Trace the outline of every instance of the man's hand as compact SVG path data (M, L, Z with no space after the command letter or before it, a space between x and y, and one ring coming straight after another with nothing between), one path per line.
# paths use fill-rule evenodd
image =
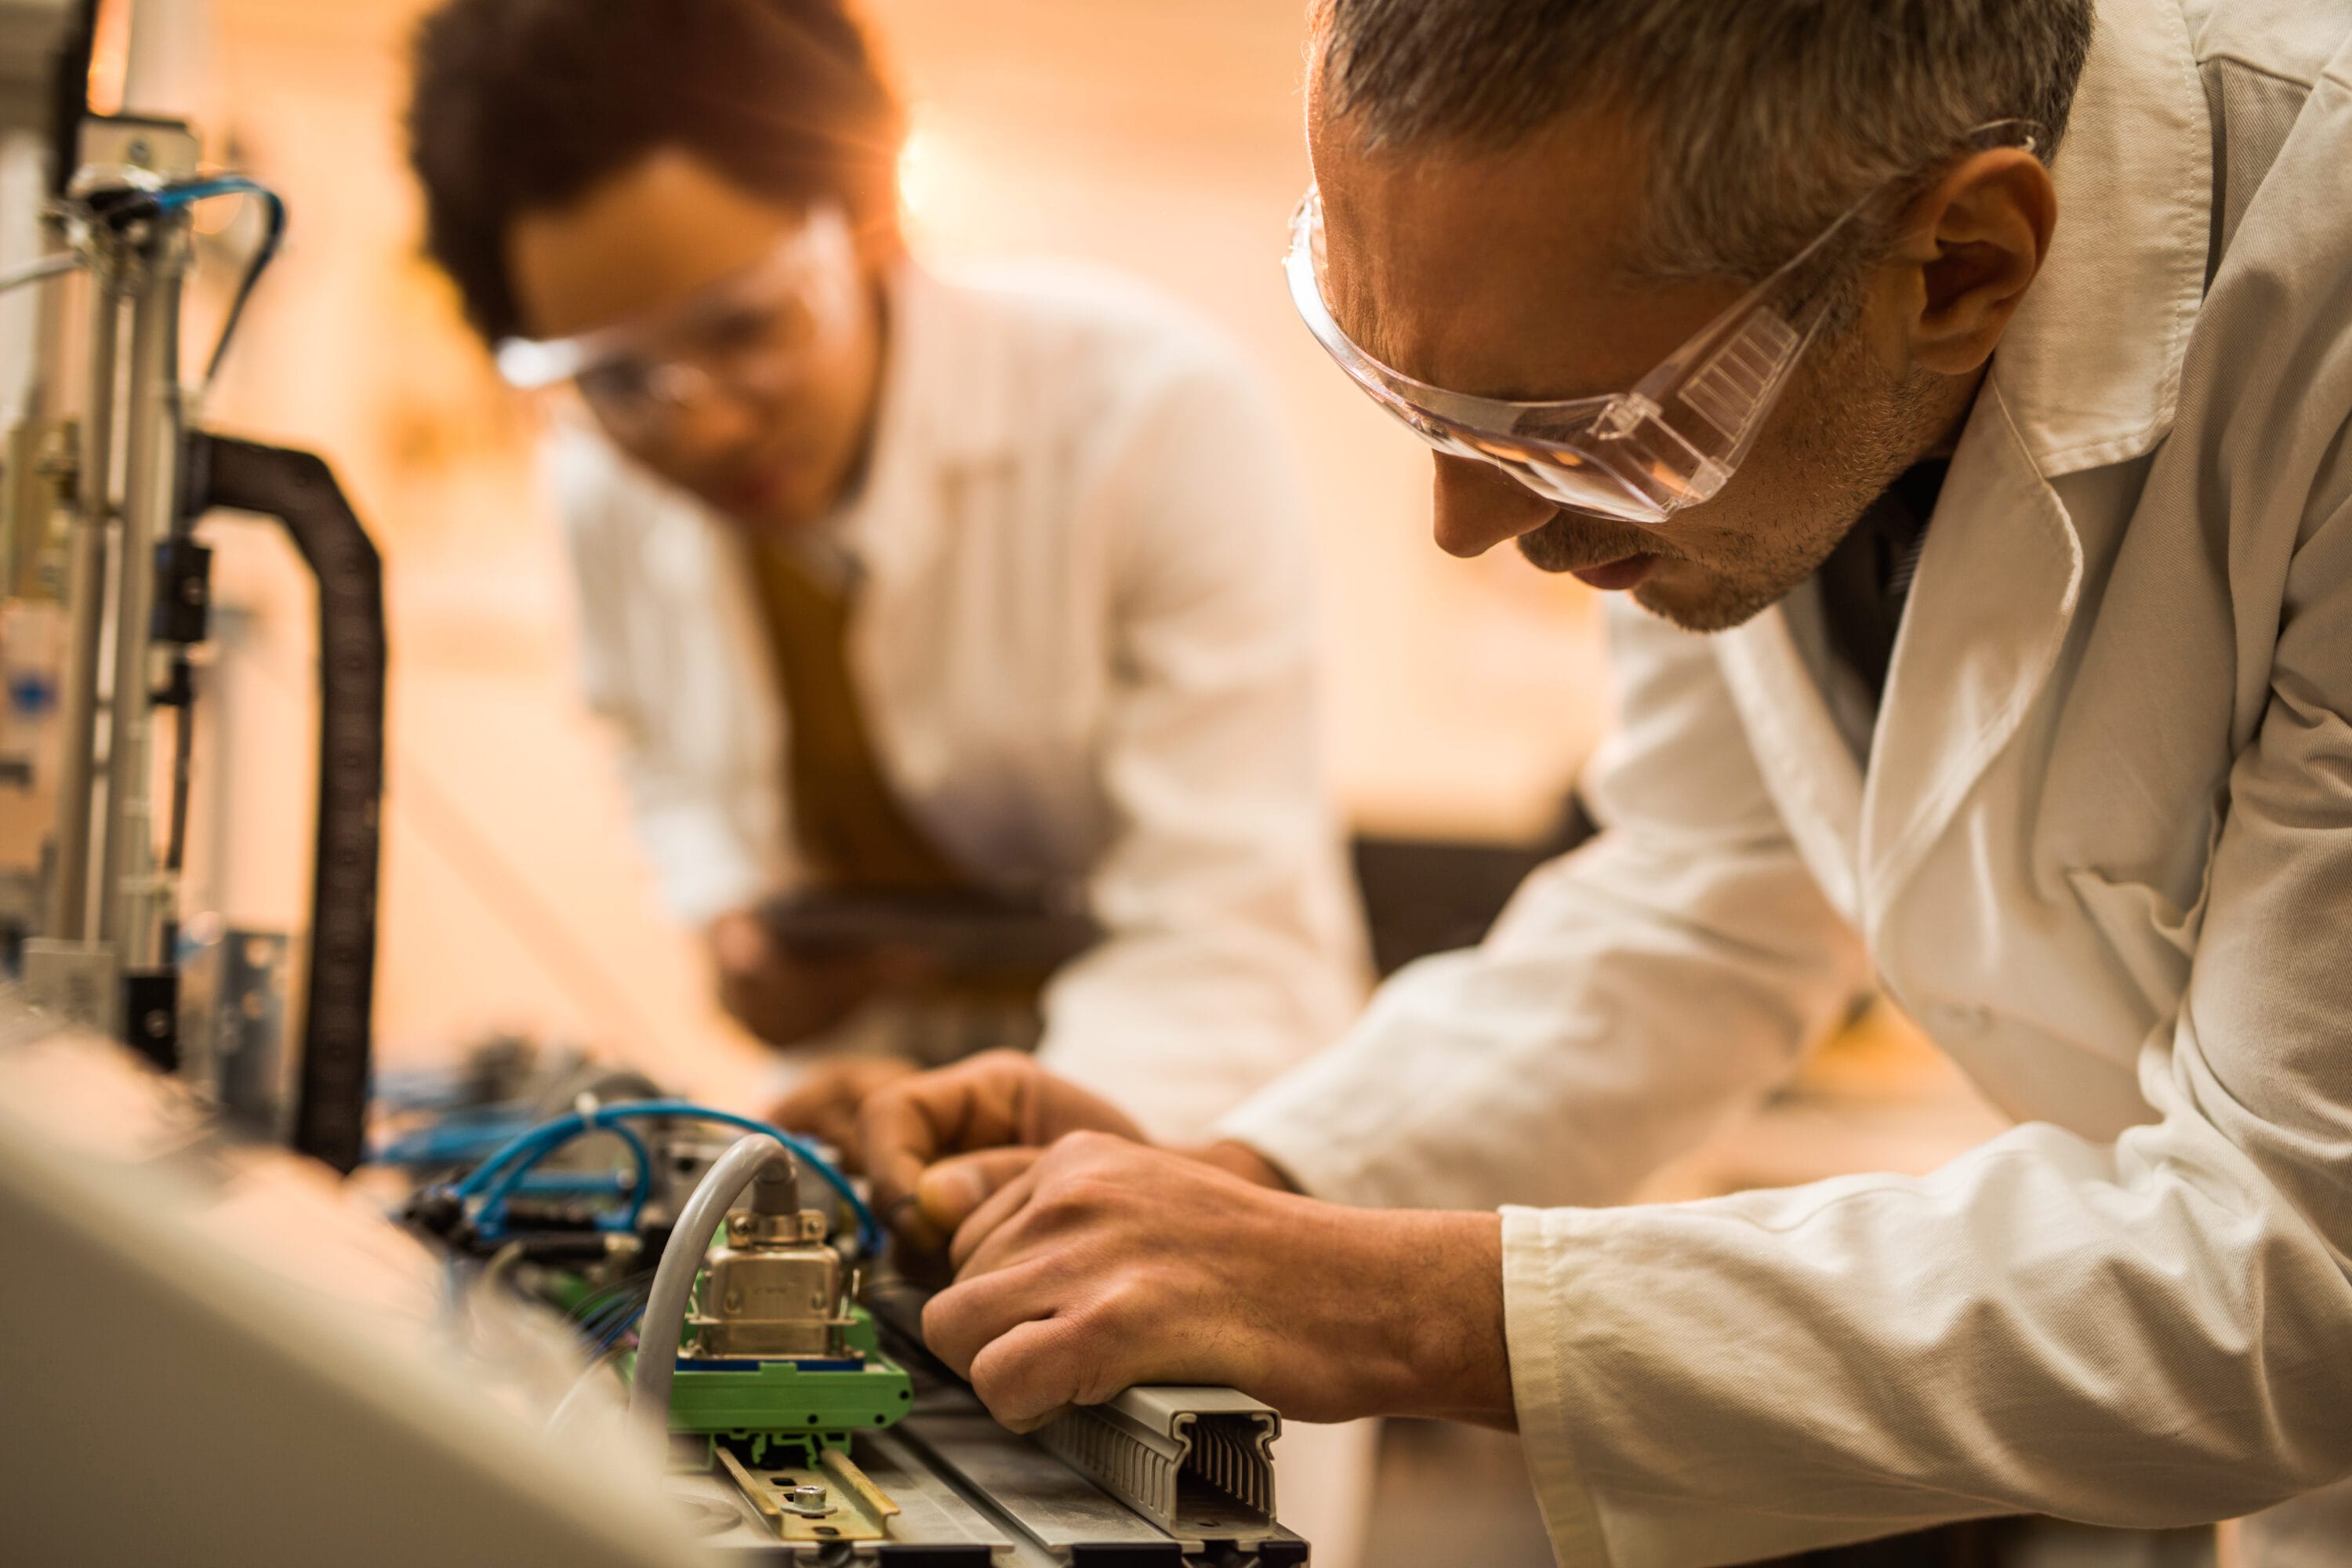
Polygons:
M768 1113L765 1120L774 1126L815 1137L841 1151L846 1162L856 1169L860 1156L860 1121L866 1101L880 1089L918 1073L917 1065L899 1057L842 1057L814 1063L790 1091Z
M883 987L907 984L912 977L904 955L856 953L814 962L797 958L778 943L755 910L735 910L718 917L709 930L709 943L717 972L719 1000L727 1012L754 1035L772 1045L791 1046L835 1028Z
M935 1251L989 1195L1022 1173L1043 1147L1069 1132L1092 1130L1142 1143L1145 1136L1131 1120L1109 1102L1052 1076L1027 1055L994 1050L950 1067L886 1085L868 1098L861 1121L860 1147L877 1210L902 1238L921 1250Z
M929 1348L970 1380L992 1413L1013 1430L1030 1431L1069 1405L1098 1403L1134 1384L1229 1384L1273 1405L1290 1418L1325 1423L1381 1413L1436 1415L1507 1426L1514 1423L1504 1329L1499 1218L1494 1215L1355 1210L1270 1190L1191 1158L1098 1132L1066 1135L985 1202L954 1234L955 1284L929 1302L922 1322Z

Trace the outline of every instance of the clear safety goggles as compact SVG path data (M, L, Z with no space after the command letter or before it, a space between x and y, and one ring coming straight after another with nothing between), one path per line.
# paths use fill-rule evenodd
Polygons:
M717 395L757 402L789 393L804 379L812 363L855 326L861 275L854 236L842 211L821 206L760 262L705 288L653 318L615 324L560 341L505 340L494 351L498 370L509 384L526 390L549 389L569 382L608 428L627 440L657 440L681 413Z
M1311 185L1293 214L1286 271L1294 304L1319 343L1371 399L1435 450L1499 468L1538 496L1571 510L1654 528L1719 493L1748 450L1834 303L1832 241L1885 193L1879 191L1850 209L1780 268L1708 323L1630 391L1558 401L1509 401L1458 394L1418 381L1383 363L1347 337L1327 303L1324 221L1319 190ZM1970 152L2008 145L2038 152L2045 133L2031 121L2007 121L1979 127L1966 141Z

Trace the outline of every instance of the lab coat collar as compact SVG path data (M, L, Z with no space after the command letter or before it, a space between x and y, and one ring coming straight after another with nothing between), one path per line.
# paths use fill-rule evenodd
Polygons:
M2212 184L2212 147L2207 104L2180 0L2100 0L2093 45L2053 169L2059 199L2059 221L2042 269L2003 337L1990 372L2028 454L2045 479L2129 459L2151 450L2171 428L2177 411L2182 363L2205 288Z
M1862 807L1860 904L1864 931L1871 931L1987 769L2014 738L2057 662L2080 600L2086 560L2081 539L2063 500L2042 474L2024 426L2002 386L1995 382L1979 395L1956 453L1919 565L1874 734Z
M2060 197L2060 222L2043 271L2004 337L1953 460L1895 653L1864 794L1860 889L1865 930L1873 928L1981 777L2016 735L2054 668L2079 605L2086 563L2084 543L2053 480L2147 455L2173 427L2183 363L2204 289L2212 191L2212 147L2207 104L2179 0L2104 0L2066 140L2053 163Z
M2081 598L2084 549L2052 479L2145 454L2172 427L2182 362L2204 288L2212 157L2203 95L2178 0L2105 0L2067 139L2053 165L2061 199L2060 224L2042 273L2006 334L1954 457L1895 653L1866 774L1860 776L1779 606L1725 637L1722 667L1798 847L1827 894L1868 932L2019 727L2048 679Z

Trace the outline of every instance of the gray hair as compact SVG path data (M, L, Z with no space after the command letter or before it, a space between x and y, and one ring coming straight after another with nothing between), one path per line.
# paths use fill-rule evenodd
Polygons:
M2095 0L1314 0L1314 72L1329 108L1370 148L1504 151L1569 111L1595 105L1625 108L1648 132L1656 163L1637 266L1650 274L1761 279L1874 190L1926 174L1958 151L1971 129L1998 120L2028 119L2046 128L2045 158L2062 133L2090 43ZM1865 225L1845 259L1854 260L1885 237Z

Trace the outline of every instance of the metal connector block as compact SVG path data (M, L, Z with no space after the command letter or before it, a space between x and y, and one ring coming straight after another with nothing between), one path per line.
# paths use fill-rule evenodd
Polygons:
M1276 1534L1273 1443L1280 1433L1280 1416L1274 1409L1229 1387L1149 1386L1129 1389L1106 1405L1076 1409L1035 1433L1035 1439L1193 1551L1208 1541L1255 1542Z

